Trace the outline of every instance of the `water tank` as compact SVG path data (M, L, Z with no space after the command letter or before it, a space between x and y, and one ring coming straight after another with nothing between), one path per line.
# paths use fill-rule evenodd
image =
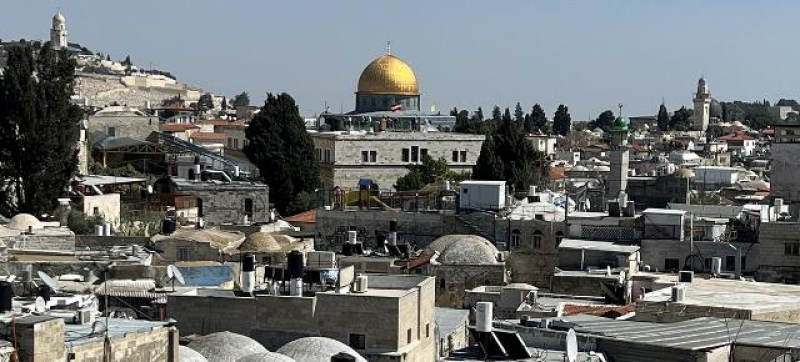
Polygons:
M722 266L722 258L720 257L714 257L713 256L712 261L711 271L713 275L719 275L721 274Z
M287 261L289 272L290 278L302 278L304 273L304 256L302 252L296 250L287 254Z
M164 235L169 235L175 232L176 228L176 223L174 220L170 219L163 219L162 222L161 229L161 233Z
M492 332L493 306L493 302L478 302L476 305L476 331L481 332Z
M95 235L98 236L104 236L104 226L102 225L95 225Z
M680 271L679 274L679 282L684 283L692 283L694 275L694 271Z
M104 223L103 228L103 235L106 236L112 236L112 228L110 223Z
M290 280L290 295L292 296L299 297L303 295L303 282L302 278L294 278Z
M619 202L613 201L608 201L607 203L607 207L609 215L609 216L614 217L620 217L620 206Z
M335 355L331 356L330 362L355 362L356 358L355 357L343 352L340 352ZM383 119L382 122L384 122Z
M12 310L13 291L11 283L5 282L0 282L0 313L10 311Z
M672 295L671 293L671 301L673 302L680 303L684 301L685 297L685 288L680 285L676 285L671 288Z
M356 244L357 242L357 231L351 231L348 231L348 242L351 244Z

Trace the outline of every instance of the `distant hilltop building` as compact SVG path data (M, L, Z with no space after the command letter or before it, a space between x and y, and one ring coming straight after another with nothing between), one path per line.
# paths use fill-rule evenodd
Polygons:
M68 33L66 29L65 17L61 14L60 9L52 20L52 27L50 33L50 38L51 44L54 49L62 49L68 47Z

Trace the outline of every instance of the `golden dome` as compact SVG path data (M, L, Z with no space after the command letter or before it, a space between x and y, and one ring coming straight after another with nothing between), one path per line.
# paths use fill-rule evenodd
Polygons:
M419 90L417 81L413 69L406 63L402 60L390 54L386 54L378 58L369 64L360 75L357 93L362 94L381 94L404 95L419 95Z

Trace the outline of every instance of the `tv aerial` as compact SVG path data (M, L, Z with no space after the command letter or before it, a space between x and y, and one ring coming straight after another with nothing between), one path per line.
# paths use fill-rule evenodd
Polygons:
M167 266L167 274L168 280L172 282L172 288L174 292L175 290L175 281L182 285L185 285L185 280L182 275L182 274L179 269L173 264Z

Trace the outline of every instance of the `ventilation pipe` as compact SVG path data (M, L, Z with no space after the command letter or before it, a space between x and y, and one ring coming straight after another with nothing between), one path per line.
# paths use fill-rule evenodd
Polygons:
M201 171L200 160L200 156L196 156L195 155L193 169L194 167L194 177L193 181L197 181L201 180Z
M246 293L252 293L254 289L255 285L255 255L249 254L245 254L242 264L241 281L241 290Z
M387 239L387 244L390 246L396 246L397 244L397 220L395 219L391 219L389 225L389 233Z
M103 226L103 236L112 236L112 228L110 223L104 223Z

